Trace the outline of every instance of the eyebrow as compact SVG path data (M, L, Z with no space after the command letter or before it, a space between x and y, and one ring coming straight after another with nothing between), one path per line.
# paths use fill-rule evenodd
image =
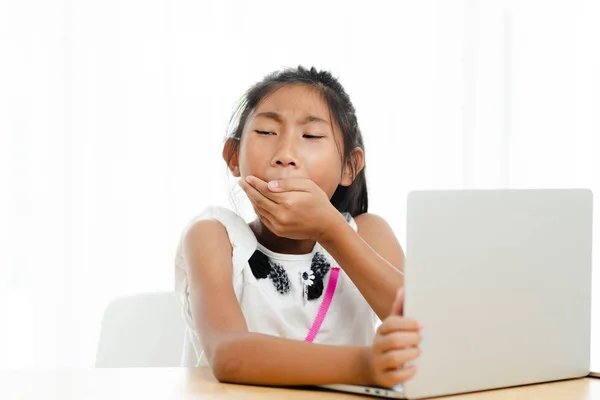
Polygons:
M317 122L320 123L324 123L330 126L330 122L326 120L316 116L309 115L297 122L302 125L309 123ZM263 112L256 115L255 117L263 117L267 118L272 119L280 123L284 121L281 115L275 112Z

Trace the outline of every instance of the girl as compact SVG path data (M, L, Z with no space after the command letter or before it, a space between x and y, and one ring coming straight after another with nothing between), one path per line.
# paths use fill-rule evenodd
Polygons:
M364 146L354 107L340 83L328 72L300 67L271 74L248 91L234 118L234 128L223 149L224 160L253 205L257 219L249 224L232 211L212 206L192 221L184 231L176 257L176 290L181 292L187 326L185 366L210 366L217 379L226 382L269 385L314 385L340 383L391 387L412 378L417 366L406 364L418 358L421 326L416 321L402 317L402 295L404 254L390 227L383 219L367 212L368 206ZM384 322L376 330L378 318Z

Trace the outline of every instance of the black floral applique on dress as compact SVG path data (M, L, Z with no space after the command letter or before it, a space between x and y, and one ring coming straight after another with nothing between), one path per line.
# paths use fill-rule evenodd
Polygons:
M256 279L270 279L278 293L284 295L290 292L290 279L286 271L282 265L269 259L269 257L257 249L248 261L252 272ZM324 278L331 269L331 265L322 253L316 252L311 263L310 271L301 272L301 281L304 287L305 295L307 300L314 300L320 298L323 293L324 287Z

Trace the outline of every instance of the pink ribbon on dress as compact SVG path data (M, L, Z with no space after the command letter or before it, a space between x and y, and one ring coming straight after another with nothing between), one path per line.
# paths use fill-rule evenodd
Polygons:
M339 277L340 269L339 267L333 267L331 270L330 276L326 292L314 321L305 339L306 342L313 342L313 341L318 333L327 313L333 298Z

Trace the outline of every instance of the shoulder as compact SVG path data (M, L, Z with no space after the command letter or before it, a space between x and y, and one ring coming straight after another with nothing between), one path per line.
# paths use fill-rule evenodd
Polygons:
M227 250L231 254L232 246L225 225L220 221L213 219L201 219L192 223L186 231L183 240L183 252L187 259L194 253L200 252L204 252L208 250Z
M231 266L233 250L233 245L230 239L225 225L219 220L208 218L201 218L191 223L184 232L181 242L180 253L182 261L182 269L192 282L201 282L206 281L207 276L204 274L231 274ZM203 276L203 280L198 280L198 276ZM225 268L213 268L218 265Z
M355 217L355 221L359 230L361 230L369 232L375 230L379 230L383 228L387 230L391 230L390 226L385 219L378 215L371 213L365 213L359 215Z
M217 263L221 263L227 257L234 262L233 274L237 276L255 250L257 244L255 236L244 219L233 211L224 207L212 206L207 208L188 223L183 230L180 240L176 257L176 266L180 270L184 270L192 264L204 263L201 259L218 257Z
M370 213L364 213L354 218L357 226L357 232L361 237L368 244L391 264L402 270L404 266L404 252L394 233L392 228L386 220L380 216Z
M210 240L214 237L221 239L228 239L227 227L236 228L240 224L244 224L244 221L236 214L233 211L223 207L215 206L209 206L187 224L182 233L185 243L199 239Z
M233 246L254 247L255 238L253 233L244 219L232 210L218 206L210 206L190 221L184 229L182 235L182 240L186 242L199 238L210 241L214 238L222 240L228 240Z
M357 226L357 231L360 236L367 241L373 240L377 240L381 238L396 239L393 229L385 219L378 215L370 213L366 213L359 215L354 219Z

